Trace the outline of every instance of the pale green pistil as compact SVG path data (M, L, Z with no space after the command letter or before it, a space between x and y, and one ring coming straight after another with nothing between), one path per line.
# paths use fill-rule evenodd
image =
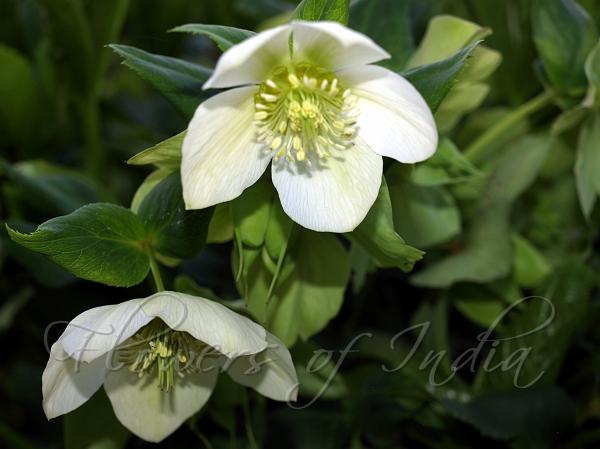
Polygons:
M156 369L159 388L164 391L170 391L174 388L176 378L181 378L195 370L194 361L205 349L206 345L196 340L186 332L174 331L169 328L160 320L155 320L138 331L119 351L120 360L128 367L129 371L136 374L141 378L145 373L149 373Z
M318 158L326 159L331 149L344 150L353 146L356 132L357 100L350 90L341 86L335 75L322 68L306 64L299 64L292 68L280 67L261 85L255 97L255 123L258 128L257 140L274 152L276 157L305 162L310 165L310 156L315 154Z

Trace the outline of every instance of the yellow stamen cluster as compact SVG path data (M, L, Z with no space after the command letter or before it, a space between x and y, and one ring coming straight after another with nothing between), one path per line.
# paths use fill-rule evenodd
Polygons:
M311 158L315 156L321 159L327 159L332 149L343 150L352 147L356 133L356 118L358 114L357 100L350 90L342 87L334 74L322 68L307 64L299 64L293 68L281 67L275 70L271 77L261 85L255 97L255 123L258 129L257 140L274 152L276 157L299 161L311 165Z
M175 385L175 373L180 378L196 370L194 359L200 355L206 349L206 345L196 340L186 332L173 331L160 320L155 320L141 329L122 346L119 350L120 361L124 363L132 373L136 373L141 378L144 374L153 371L156 366L159 388L164 391L171 391Z

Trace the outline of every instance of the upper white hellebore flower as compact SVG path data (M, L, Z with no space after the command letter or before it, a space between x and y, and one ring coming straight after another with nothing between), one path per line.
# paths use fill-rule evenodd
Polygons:
M383 155L405 163L415 163L431 156L437 147L437 131L431 111L417 90L402 77L386 69L369 64L391 56L367 37L337 23L296 21L258 34L231 48L222 55L204 88L222 88L246 85L219 94L202 103L196 110L183 143L181 168L184 200L188 209L199 209L233 199L258 180L272 160L271 176L284 210L296 222L307 228L318 231L345 232L353 230L364 218L377 196L382 177Z
M122 424L138 436L148 441L157 442L168 436L207 402L216 383L219 370L224 369L234 381L249 387L274 400L296 400L298 381L288 349L278 339L250 320L213 301L176 292L164 291L148 297L90 309L77 316L52 346L49 360L42 377L43 405L48 420L69 412L84 404L103 384L117 417Z

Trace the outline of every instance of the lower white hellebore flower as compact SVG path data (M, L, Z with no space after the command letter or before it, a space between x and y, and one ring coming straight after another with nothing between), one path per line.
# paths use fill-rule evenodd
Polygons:
M249 387L274 400L295 400L298 386L296 373L288 350L279 340L259 325L213 301L176 292L164 291L145 298L135 299L120 304L97 307L86 311L76 317L52 346L49 360L42 378L43 406L48 420L69 412L84 404L103 384L118 420L136 435L148 441L157 442L168 436L207 402L216 383L219 370L224 369L234 381Z
M200 209L235 198L259 179L272 159L271 175L284 210L295 222L315 231L349 232L361 222L376 199L382 178L383 155L404 163L414 163L429 158L437 147L437 131L431 111L417 90L401 76L384 68L369 64L391 56L367 37L334 22L308 22L296 21L258 34L231 48L222 55L204 88L222 88L246 85L216 95L199 105L190 123L183 143L181 170L185 203L188 209Z

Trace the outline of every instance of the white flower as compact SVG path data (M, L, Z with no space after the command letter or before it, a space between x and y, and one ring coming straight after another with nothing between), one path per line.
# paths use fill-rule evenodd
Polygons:
M222 55L204 88L220 88L242 86L216 95L198 106L183 143L181 169L184 198L188 209L199 209L236 198L245 189L258 180L272 160L271 175L284 210L296 222L307 228L318 231L345 232L353 230L363 219L377 197L382 177L383 155L404 163L415 163L431 156L437 147L437 132L431 112L418 91L402 77L384 68L368 64L387 58L389 54L367 37L337 23L296 21L258 34L231 48Z
M90 309L77 316L52 346L50 357L42 378L43 406L48 420L69 412L84 404L103 384L118 420L136 435L148 441L158 442L173 432L188 418L200 410L208 400L215 385L220 368L225 369L233 380L275 400L296 400L297 377L289 352L281 342L259 325L213 301L176 292L161 292L146 298L135 299L123 303Z

